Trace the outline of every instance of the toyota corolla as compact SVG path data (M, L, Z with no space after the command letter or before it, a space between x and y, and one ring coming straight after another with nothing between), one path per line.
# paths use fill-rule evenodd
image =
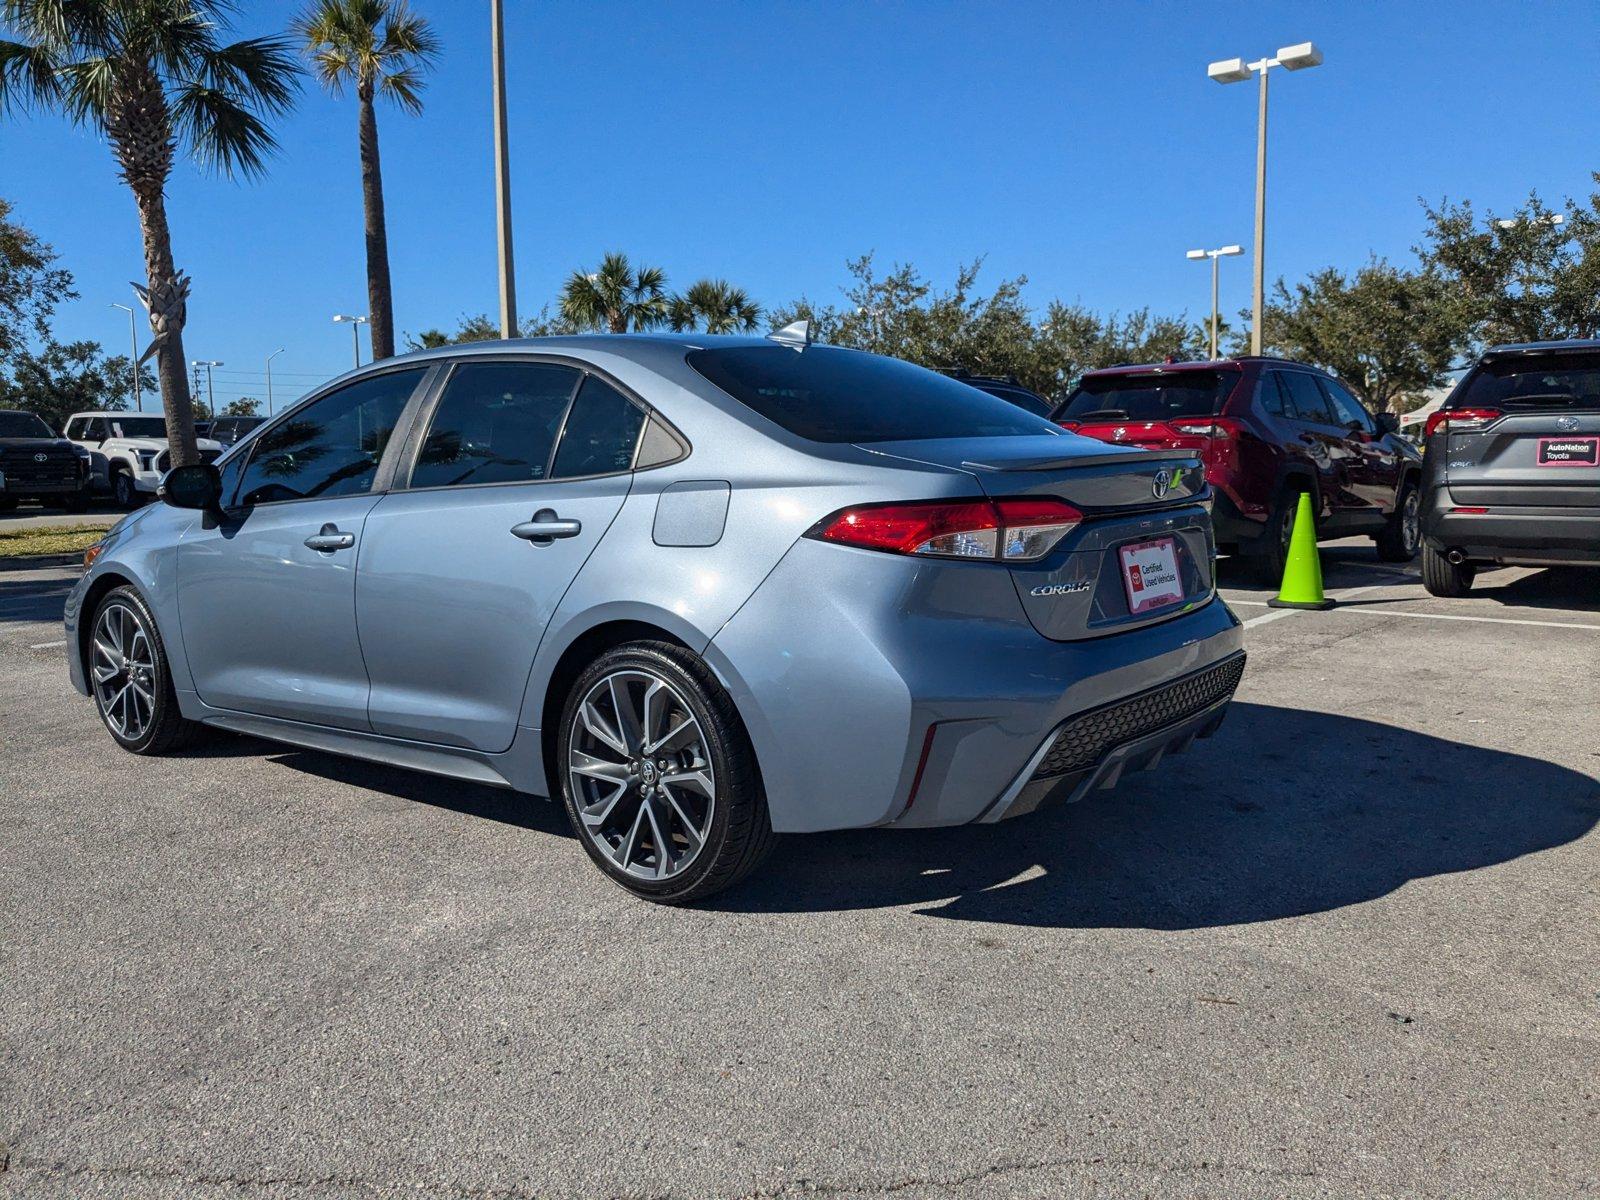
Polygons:
M694 901L742 878L781 832L995 822L1105 787L1217 728L1244 669L1241 626L1214 590L1214 550L1203 467L1189 452L1120 448L1076 436L965 383L899 361L811 342L803 326L765 337L589 336L459 346L386 360L335 380L247 436L217 462L170 471L157 504L128 517L96 549L65 610L70 674L120 746L139 755L173 751L210 726L423 771L559 799L589 856L614 882L656 902Z

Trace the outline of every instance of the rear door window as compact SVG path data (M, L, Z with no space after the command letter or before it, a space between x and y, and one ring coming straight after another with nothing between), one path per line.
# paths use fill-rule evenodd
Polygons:
M1219 412L1239 378L1239 371L1184 370L1163 374L1142 374L1093 376L1085 378L1072 393L1057 417L1079 421L1118 420L1151 422L1180 418L1211 416Z
M415 488L540 481L548 478L552 451L582 374L575 368L551 363L468 363L455 368L435 412L411 474L410 486Z
M1049 421L969 385L907 362L835 347L815 345L800 350L777 344L692 351L686 361L710 382L748 408L800 438L821 443L851 443L1063 433Z
M617 390L594 376L587 376L583 382L562 430L552 473L554 478L570 478L617 473L630 470L646 415L643 409Z
M1329 426L1339 425L1330 404L1314 376L1306 372L1296 371L1281 371L1276 373L1285 390L1286 406L1291 410L1289 414L1299 420Z

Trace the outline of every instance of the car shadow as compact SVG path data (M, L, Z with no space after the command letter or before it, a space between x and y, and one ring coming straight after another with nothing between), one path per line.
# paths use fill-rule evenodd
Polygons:
M870 830L787 838L759 874L705 906L736 912L817 912L912 904L925 916L1037 927L1189 929L1252 923L1333 910L1386 895L1413 879L1486 867L1573 841L1600 822L1600 780L1564 766L1346 716L1236 702L1219 734L1155 768L1074 805L996 825L921 831Z
M1573 567L1541 570L1511 578L1509 572L1483 571L1477 577L1468 597L1512 608L1575 610L1589 613L1600 612L1600 568Z
M0 580L0 623L36 623L59 624L63 618L65 599L78 579L75 573L67 579L39 572L30 572L18 572Z

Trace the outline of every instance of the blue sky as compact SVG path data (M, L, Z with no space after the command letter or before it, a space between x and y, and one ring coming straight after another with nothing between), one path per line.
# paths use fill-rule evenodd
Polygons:
M517 279L525 312L553 297L566 273L614 248L663 267L674 285L721 274L768 302L837 299L846 259L872 249L883 264L910 260L941 282L982 254L988 281L1025 273L1031 302L1060 297L1102 309L1204 312L1209 284L1206 266L1184 260L1187 247L1251 241L1255 91L1207 81L1206 62L1314 39L1327 57L1322 69L1273 76L1268 277L1362 263L1370 252L1407 260L1420 228L1419 198L1456 197L1507 210L1534 188L1549 200L1585 194L1600 162L1600 76L1584 51L1600 32L1593 1L1414 3L622 3L507 0ZM331 314L366 311L354 105L308 87L264 183L230 183L180 165L168 197L178 261L195 279L186 344L190 357L222 359L217 399L262 394L262 360L272 349L279 401L350 364L350 337ZM496 306L486 3L414 0L446 43L422 118L380 113L398 332L443 324ZM0 123L0 190L75 272L83 298L60 314L60 333L125 348L128 281L143 276L133 205L98 137L50 118ZM296 5L254 3L236 24L239 36L282 30ZM1223 263L1224 311L1248 304L1248 256Z

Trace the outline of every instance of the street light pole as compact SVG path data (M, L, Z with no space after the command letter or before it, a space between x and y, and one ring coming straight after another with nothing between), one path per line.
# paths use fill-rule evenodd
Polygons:
M207 406L210 411L210 417L215 418L217 414L214 403L213 368L225 365L221 360L196 360L191 364L197 371L202 366L206 369L207 389Z
M110 306L128 312L130 324L131 352L130 363L132 382L132 394L135 401L136 411L142 412L142 398L139 374L140 375L137 329L135 318L135 310L129 306L113 302Z
M1212 62L1208 67L1208 77L1221 84L1244 82L1254 74L1259 75L1253 302L1252 307L1251 354L1262 354L1262 331L1265 301L1265 218L1268 88L1268 74L1271 68L1279 66L1294 71L1322 65L1323 55L1310 41L1279 49L1275 57L1266 57L1247 63L1240 58Z
M1193 249L1186 252L1186 258L1193 260L1209 258L1211 262L1210 358L1214 360L1218 358L1219 323L1219 258L1225 256L1234 256L1242 254L1242 246L1230 245L1214 249Z
M503 18L503 0L491 0L492 37L491 46L493 85L493 134L494 140L501 334L506 340L518 336L515 291L511 218Z
M267 356L265 361L266 371L266 388L269 416L273 415L273 396L271 364L273 358L284 352L284 348L279 348Z
M353 340L354 363L357 368L361 365L359 341L359 326L368 322L369 317L352 315L336 314L332 319L334 323L346 322L351 324Z

